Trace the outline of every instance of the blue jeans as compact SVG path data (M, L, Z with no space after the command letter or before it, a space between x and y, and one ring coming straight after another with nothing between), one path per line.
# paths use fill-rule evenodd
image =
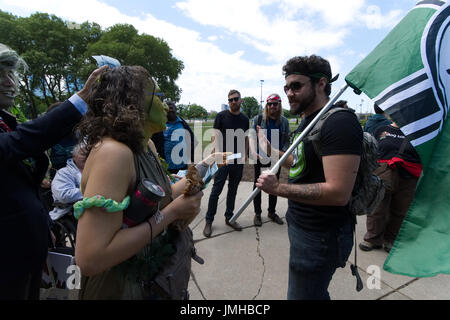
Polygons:
M290 221L287 215L288 233L290 243L289 275L287 300L330 300L328 287L333 275L338 267L344 267L353 247L353 223L351 221L340 228L324 232L320 232L305 230Z
M256 196L253 201L255 214L260 216L262 212L261 206L262 192L259 192ZM269 200L268 213L271 214L276 214L277 196L270 195L268 196ZM253 189L255 189L257 180L261 174L261 168L270 169L270 167L265 167L258 163L254 165L254 180ZM279 179L281 171L282 170L278 170L277 175L276 173L277 179Z
M238 187L242 177L243 171L243 164L231 164L223 167L218 170L214 179L214 182L210 196L208 205L208 209L205 219L207 223L212 223L217 210L218 201L228 176L229 180L226 204L225 218L230 219L233 215L235 204L235 200Z

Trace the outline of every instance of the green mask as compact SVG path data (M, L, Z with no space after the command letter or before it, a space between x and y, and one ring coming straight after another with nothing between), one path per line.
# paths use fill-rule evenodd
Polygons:
M147 88L148 92L145 102L146 107L145 110L145 115L146 117L144 125L144 129L146 141L146 143L153 134L164 131L166 128L168 106L159 98L160 94L160 89L156 81L152 78Z

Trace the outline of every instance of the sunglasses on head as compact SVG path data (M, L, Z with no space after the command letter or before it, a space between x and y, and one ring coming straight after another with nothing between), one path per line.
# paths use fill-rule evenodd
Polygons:
M235 102L239 101L241 99L238 97L234 97L236 98L230 98L229 97L228 102L230 102L230 103L234 101Z
M284 88L285 93L286 93L290 90L293 91L297 91L299 90L306 85L307 81L306 83L302 83L297 81L296 82L292 82L288 85L285 85Z
M279 102L269 102L266 104L270 107L271 106L278 106L279 104Z

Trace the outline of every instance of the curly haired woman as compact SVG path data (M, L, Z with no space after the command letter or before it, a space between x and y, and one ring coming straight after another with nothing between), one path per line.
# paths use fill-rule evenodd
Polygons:
M85 143L85 151L88 156L84 170L81 184L84 200L96 198L106 199L105 208L94 206L84 208L78 223L77 240L75 255L76 263L81 268L82 278L80 299L172 299L155 286L153 278L173 254L175 241L179 233L173 226L173 222L177 220L191 221L199 212L202 195L201 191L192 196L185 196L181 194L186 184L185 178L172 186L159 161L154 145L148 138L154 133L164 130L166 121L166 106L155 96L159 88L148 72L144 68L137 66L124 66L106 70L100 75L96 84L88 94L87 102L89 109L79 128ZM132 196L142 178L148 178L163 189L165 194L159 204L159 212L136 225L129 224L127 218L130 208L121 210L128 195ZM108 200L114 201L115 210L106 210Z

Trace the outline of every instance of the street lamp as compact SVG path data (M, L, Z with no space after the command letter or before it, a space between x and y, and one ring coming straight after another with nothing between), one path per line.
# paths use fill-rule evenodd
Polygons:
M261 84L261 101L260 108L262 114L263 107L263 103L262 92L262 88L264 80L260 80Z

